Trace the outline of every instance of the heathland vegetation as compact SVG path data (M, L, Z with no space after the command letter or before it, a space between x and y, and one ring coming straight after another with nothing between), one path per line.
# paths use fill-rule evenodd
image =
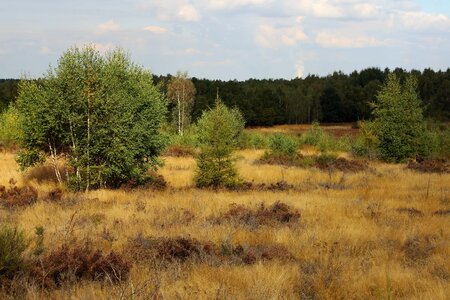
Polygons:
M154 77L118 49L104 55L88 47L81 49L73 48L63 54L56 67L37 80L22 80L18 87L17 100L11 101L0 117L0 298L69 299L179 299L346 299L395 298L447 299L450 286L450 162L450 127L443 120L447 103L441 86L429 91L433 99L424 106L423 76L445 76L443 72L386 72L370 69L348 76L338 73L328 78L309 77L304 80L283 81L211 82L208 89L181 72L167 80ZM369 109L364 122L322 125L317 121L330 120L358 120L359 114L347 119L343 112L344 94L331 90L336 78L350 80L375 74L380 76L371 98L357 98ZM285 84L299 91L297 104L283 102L288 93L281 88L271 92L261 86L267 83L273 87ZM314 121L312 125L246 126ZM245 90L256 97L242 103L238 90ZM309 89L310 106L305 106L302 88ZM322 92L313 82L331 84ZM442 104L440 113L433 115L436 103ZM276 109L266 103L279 103Z

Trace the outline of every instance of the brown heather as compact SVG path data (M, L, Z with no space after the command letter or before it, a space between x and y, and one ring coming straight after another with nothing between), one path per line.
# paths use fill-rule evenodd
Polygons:
M426 174L407 169L405 165L370 162L367 170L348 172L258 164L254 163L264 152L256 150L239 151L238 170L246 182L262 186L283 182L284 189L201 190L194 187L195 160L190 157L166 157L165 166L157 172L167 180L167 189L96 190L85 194L74 194L57 189L55 183L22 177L11 153L0 153L0 184L8 191L11 177L18 181L14 185L19 188L26 186L36 190L39 196L36 202L13 208L0 205L0 223L18 227L25 232L31 241L29 253L36 247L35 228L42 226L44 230L42 245L44 251L39 257L43 264L31 266L44 287L20 277L0 294L0 298L49 299L376 299L449 299L450 283L450 174ZM72 273L73 281L61 281L61 272L65 268L63 260L82 273ZM121 281L115 279L119 269L122 273ZM91 252L82 249L88 242ZM32 252L25 255L34 261ZM42 271L53 272L50 278Z

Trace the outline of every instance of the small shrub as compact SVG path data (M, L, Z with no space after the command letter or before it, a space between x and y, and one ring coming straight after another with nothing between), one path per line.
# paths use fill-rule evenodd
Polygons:
M38 198L38 192L34 187L30 186L26 186L22 187L12 186L7 190L4 186L0 186L0 204L7 208L11 208L27 206L32 204L36 202Z
M12 228L1 226L0 229L0 279L5 278L11 279L19 272L24 270L25 265L24 261L22 257L23 253L28 247L29 243L25 237L24 233L16 228Z
M429 236L415 236L407 239L404 243L402 249L404 252L407 263L411 263L413 264L420 263L428 258L432 255L436 248L433 242L433 238Z
M2 147L9 148L13 148L18 145L20 139L22 134L20 127L19 114L15 106L11 105L6 111L0 114L0 148Z
M314 146L318 146L323 137L326 133L320 127L318 122L313 122L311 127L308 131L301 135L300 141L303 144Z
M411 161L407 164L407 168L413 170L424 173L450 173L450 162L447 161L443 159L419 159L415 161Z
M269 142L267 136L263 134L244 130L241 135L238 142L238 147L241 149L263 149L267 147Z
M129 242L127 246L127 251L134 260L141 262L143 260L154 261L161 261L165 263L176 262L185 262L189 260L194 261L213 254L214 246L210 243L202 243L195 239L188 237L179 237L171 238L161 237L157 238L151 237L144 237L140 235Z
M335 171L350 172L359 172L364 171L368 169L368 164L366 161L352 160L348 160L344 158L337 158L332 155L321 155L315 160L317 161L316 165L319 169Z
M240 224L252 227L257 227L263 225L273 226L278 225L285 224L289 225L298 222L301 216L299 211L286 204L280 202L276 202L267 208L262 203L257 210L252 210L244 206L235 204L231 206L230 210L224 214L216 218L212 218L213 223L221 223L224 221Z
M368 122L360 122L360 129L358 135L351 148L353 155L360 157L367 157L371 159L374 159L378 157L378 152L379 140L374 131L372 123Z
M279 133L270 136L269 141L269 148L270 154L280 154L288 156L295 156L297 153L297 148L298 146L296 141L292 137Z
M128 279L131 266L119 253L112 252L107 255L98 250L94 251L86 246L62 246L62 247L49 253L36 262L30 273L31 277L44 288L55 288L67 282L76 282L82 279L86 279L100 281L107 281L111 283L115 283Z

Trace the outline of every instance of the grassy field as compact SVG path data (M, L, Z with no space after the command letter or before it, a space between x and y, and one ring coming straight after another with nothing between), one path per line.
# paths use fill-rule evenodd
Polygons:
M32 241L30 248L36 244L35 228L44 227L43 249L45 253L63 246L89 243L90 247L107 253L114 251L124 256L132 265L128 279L116 284L105 281L80 280L64 284L56 288L41 289L34 284L25 284L14 296L31 299L332 299L450 299L450 174L423 174L408 170L405 166L370 162L368 171L353 173L321 171L315 168L301 168L254 164L263 153L262 149L238 151L238 169L244 180L253 183L253 189L237 191L198 190L193 185L195 162L192 157L166 157L164 167L158 171L168 181L168 188L160 191L146 189L126 190L101 190L78 194L64 192L61 201L50 200L49 194L57 186L19 173L12 153L0 152L0 185L11 186L10 179L14 177L16 186L31 185L39 191L38 201L30 206L15 208L0 208L0 223L19 226ZM176 258L172 252L161 258L161 253L151 247L146 241L172 241L183 238L198 246L187 245L184 254ZM268 211L278 201L286 205L296 218L284 221L264 212L264 220L247 214ZM247 213L246 218L240 218L239 209Z

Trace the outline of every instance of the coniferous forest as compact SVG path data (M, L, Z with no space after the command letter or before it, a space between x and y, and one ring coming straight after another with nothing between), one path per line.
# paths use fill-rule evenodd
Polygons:
M232 80L228 81L192 78L196 93L191 116L193 121L197 120L205 109L212 106L218 95L226 105L238 107L244 116L247 126L267 126L281 124L293 124L310 123L314 121L325 123L351 122L370 119L371 111L371 103L375 101L378 92L390 69L368 68L348 74L339 71L324 77L309 74L306 78L289 80L283 79L250 79L243 81ZM407 75L412 73L418 78L419 94L423 104L424 113L426 118L445 121L450 119L450 69L443 71L437 71L430 69L408 71L398 68L392 71L403 81ZM0 110L7 107L9 103L15 101L19 79L0 79ZM163 92L167 93L167 84L172 76L168 75L153 75L154 82L158 83Z

